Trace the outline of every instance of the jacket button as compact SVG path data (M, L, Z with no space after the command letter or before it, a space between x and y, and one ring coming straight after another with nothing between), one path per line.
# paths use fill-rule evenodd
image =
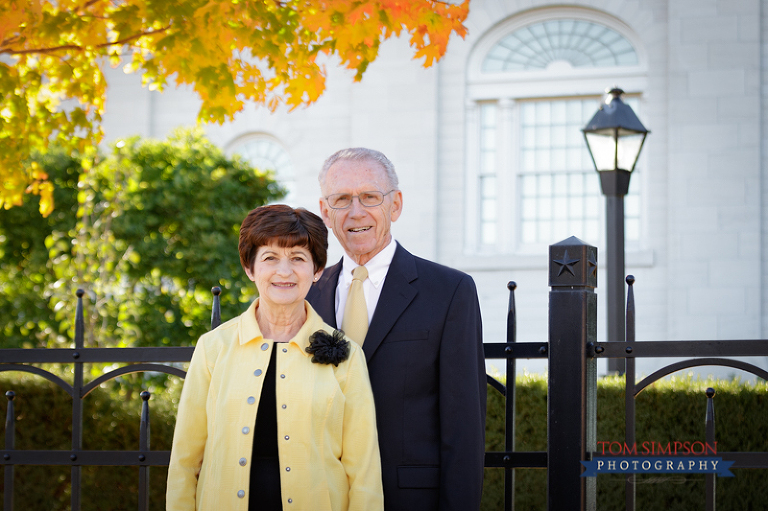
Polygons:
M255 403L255 397L251 396L247 398L247 403L251 405Z
M284 348L281 350L285 353L288 351L286 350L288 349Z
M258 370L254 371L254 375L258 377L259 376L262 374L262 370L260 369L256 369Z
M240 466L244 466L248 463L247 462L246 458L240 458L239 462Z
M290 470L290 467L286 467L286 472L290 472L291 468Z
M237 496L242 499L245 495L245 491L244 490L240 490L237 492Z
M285 437L284 437L286 441L289 440L290 436L289 438L289 435L285 435Z
M261 350L264 351L266 351L269 347L268 343L263 343L261 346Z
M281 379L285 379L285 374L282 374L280 375Z
M292 503L292 499L290 497L287 501L289 504Z
M282 406L282 409L286 409L287 407L286 403L285 405L284 403Z
M250 430L249 427L243 427L242 429L242 433L244 434L248 434Z

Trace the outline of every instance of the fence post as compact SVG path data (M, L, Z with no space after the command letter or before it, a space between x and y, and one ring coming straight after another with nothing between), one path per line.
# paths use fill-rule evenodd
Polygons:
M79 350L84 348L84 321L83 298L85 291L79 288L76 292L77 302L75 325L75 349L73 353L74 367L74 373L72 413L72 452L70 456L71 462L77 462L78 454L82 449L82 425L83 421L82 408L82 392L84 381L83 363L79 361L80 355ZM81 511L81 476L82 472L80 464L72 464L71 469L71 511Z
M705 418L705 433L706 443L712 446L716 445L715 440L716 436L715 431L715 411L713 399L715 395L715 389L710 387L706 389L707 403ZM706 511L715 511L716 507L716 474L705 474L705 491L706 495L705 500Z
M550 287L549 310L548 441L547 499L549 511L595 510L596 493L595 477L581 477L584 468L580 461L588 461L596 448L596 360L587 356L588 344L596 342L597 314L597 297L593 290L597 287L597 250L574 236L549 247L549 283Z
M140 425L139 449L141 453L139 456L139 461L145 461L146 455L150 449L150 422L149 401L151 394L147 391L143 391L140 395L142 402ZM139 466L139 511L148 511L150 499L150 466Z
M15 394L12 390L5 393L8 400L5 427L5 450L11 451L15 449L15 415L14 402ZM14 465L10 464L6 464L4 468L4 509L7 511L12 511L14 507ZM6 460L10 459L10 455L6 454Z
M516 358L506 357L506 383L505 406L505 452L511 452L515 451L515 407L516 385ZM506 285L510 293L509 298L507 322L507 343L516 343L516 316L515 295L516 283L511 281ZM514 511L515 483L515 468L505 468L505 511Z
M636 444L636 405L635 401L636 381L636 362L634 357L625 358L625 444L632 446ZM635 343L635 304L633 286L635 279L633 275L628 275L625 280L628 285L626 309L626 328L625 332L626 342ZM627 474L625 481L625 501L626 511L636 511L636 474Z

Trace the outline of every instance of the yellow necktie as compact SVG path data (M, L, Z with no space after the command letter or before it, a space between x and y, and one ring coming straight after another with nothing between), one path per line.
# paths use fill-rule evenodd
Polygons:
M367 307L363 290L363 282L368 276L368 270L363 266L359 266L353 270L353 279L348 294L342 321L342 329L346 335L357 343L362 346L368 329L368 316Z

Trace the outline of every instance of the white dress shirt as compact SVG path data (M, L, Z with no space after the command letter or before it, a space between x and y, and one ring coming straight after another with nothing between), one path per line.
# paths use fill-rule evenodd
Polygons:
M369 326L372 319L390 265L396 250L396 243L393 238L385 248L364 265L368 271L368 277L363 283L363 290L367 308ZM342 268L337 285L335 297L336 324L340 326L342 322L347 298L353 278L352 272L359 265L345 253L343 257Z

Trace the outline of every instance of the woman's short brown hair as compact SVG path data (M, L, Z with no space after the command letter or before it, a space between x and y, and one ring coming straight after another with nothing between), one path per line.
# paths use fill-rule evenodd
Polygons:
M310 253L313 260L315 272L324 269L327 261L328 231L321 218L315 214L303 208L293 208L287 205L277 204L259 207L249 212L241 225L239 239L239 250L241 262L244 269L251 270L259 247L274 243L281 247L293 247L298 246L306 248Z

